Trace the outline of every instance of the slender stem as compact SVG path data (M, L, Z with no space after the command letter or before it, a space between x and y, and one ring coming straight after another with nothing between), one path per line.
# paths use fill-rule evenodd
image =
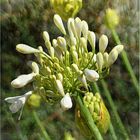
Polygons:
M116 135L115 132L114 128L111 122L109 128L112 138L111 136L111 139L114 140L118 140Z
M110 122L109 131L110 131L112 138L112 140L117 140L117 137L113 126L111 120ZM94 85L95 90L100 93L101 93L98 85L96 85L98 84L94 82L93 87Z
M99 131L93 120L91 115L88 110L83 104L81 99L79 95L78 97L75 98L77 103L78 103L78 104L80 108L81 113L83 117L87 123L87 124L89 127L91 131L94 135L96 139L97 140L103 140L103 139L100 132Z
M116 119L117 123L120 128L120 129L123 134L125 138L125 140L130 140L126 130L120 118L115 105L113 101L109 91L107 87L107 85L104 80L101 80L101 83L104 89L104 93L107 98L108 101L110 105L114 115Z
M133 84L136 89L139 96L140 96L139 86L138 81L135 75L131 65L128 58L126 51L124 50L121 54L121 56L126 67L126 68L128 71L132 79ZM113 34L114 40L115 40L117 44L121 44L121 42L117 33L114 29L110 30L112 31L112 36Z
M37 124L39 127L45 139L46 140L51 140L45 129L41 123L41 122L36 112L34 111L33 110L33 115L35 120L37 123Z

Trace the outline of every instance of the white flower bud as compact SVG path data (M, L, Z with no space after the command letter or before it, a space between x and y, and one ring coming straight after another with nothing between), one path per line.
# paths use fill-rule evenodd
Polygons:
M74 19L71 19L70 22L70 28L72 32L73 35L77 38L78 37L77 34L76 28L75 25L74 21L75 23Z
M17 45L16 46L16 50L21 53L26 54L38 53L41 52L37 49L35 49L27 45L23 44L19 44Z
M45 41L46 42L50 41L50 37L47 31L44 31L43 34L43 38Z
M66 32L61 18L58 14L55 14L54 17L54 22L55 24L64 35L66 35Z
M77 17L74 22L75 23L75 27L77 34L78 37L80 38L81 35L82 25L80 18Z
M83 74L84 75L80 75L78 78L86 89L88 89L88 88L85 75Z
M50 55L53 59L54 57L54 48L52 47L50 47L49 52Z
M97 59L96 60L97 55L95 54L94 53L93 59L94 63L95 63Z
M119 55L122 51L123 51L124 47L123 45L118 45L116 46L112 49L116 49Z
M67 24L68 30L70 37L74 37L74 35L72 31L71 26L71 24L70 26L71 22L74 22L74 19L73 18L69 18Z
M106 67L108 63L108 56L109 56L107 52L106 52L103 54L104 64Z
M95 50L95 45L96 37L94 32L90 31L88 31L88 40L92 48L93 53Z
M108 44L108 37L106 35L102 35L99 40L99 50L101 53L105 53L103 52L105 51Z
M55 39L53 39L52 42L54 49L57 45L58 46L57 40Z
M64 92L63 86L61 81L60 80L56 80L56 87L59 93L63 96L65 95Z
M67 47L66 49L66 40L62 37L58 37L57 40L58 45L62 51L66 51Z
M82 23L82 31L83 35L85 38L86 40L88 36L88 26L87 22L83 20Z
M83 37L81 37L80 40L81 44L85 51L87 51L87 40Z
M27 65L31 67L33 72L36 74L39 74L39 68L37 63L33 61L29 61L28 60Z
M98 69L101 71L104 63L103 56L101 52L98 52L96 57L97 61Z
M118 57L118 51L115 49L111 49L113 50L109 53L108 60L108 66L110 66L115 62Z
M29 73L31 74L26 74L18 76L16 79L11 82L11 85L15 88L19 88L23 87L29 83L32 82L33 79L36 74L34 73Z
M85 69L84 72L87 79L88 80L91 82L97 81L99 79L99 75L95 70Z
M72 108L72 101L70 96L68 92L66 95L65 94L63 98L62 98L60 103L62 108L64 111L69 109Z
M73 36L70 37L71 42L71 46L76 46L76 42L77 44L76 39L74 36Z
M78 63L78 53L76 51L72 51L73 62L74 61L76 63Z

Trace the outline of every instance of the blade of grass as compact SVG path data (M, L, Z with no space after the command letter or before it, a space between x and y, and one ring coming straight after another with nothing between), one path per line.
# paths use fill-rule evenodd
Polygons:
M41 131L45 139L46 140L51 140L48 134L43 125L42 125L40 120L36 112L34 111L33 110L33 115L35 120Z
M101 80L101 83L103 87L104 91L104 93L109 103L115 117L118 125L125 138L125 140L130 140L126 130L120 118L115 105L109 91L106 83L104 80Z
M131 65L128 58L127 54L125 50L123 50L123 53L122 51L121 56L126 68L130 75L132 79L132 82L134 86L137 91L138 95L140 96L139 86L138 81L135 75ZM112 35L114 39L117 44L121 44L121 42L117 33L115 30L115 29L110 30L112 31Z

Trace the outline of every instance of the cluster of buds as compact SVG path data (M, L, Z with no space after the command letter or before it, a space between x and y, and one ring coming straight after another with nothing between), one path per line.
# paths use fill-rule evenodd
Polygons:
M32 82L33 84L33 91L30 92L30 94L25 94L24 101L20 100L24 96L18 97L11 97L4 99L8 102L12 104L9 109L14 113L18 111L25 103L31 93L35 93L40 95L44 100L50 103L60 102L62 109L66 110L72 107L72 101L71 97L75 95L75 91L81 90L85 93L89 91L89 86L90 82L94 82L102 78L107 74L110 67L116 60L119 54L123 49L123 45L118 45L113 48L110 53L105 52L106 48L108 44L108 39L106 35L102 35L99 40L99 52L96 53L96 46L95 48L96 41L96 37L94 32L89 30L87 22L78 18L69 18L67 24L67 31L63 24L62 20L60 16L56 14L54 17L54 22L63 35L56 38L51 41L48 32L44 30L43 35L45 45L48 51L48 53L45 52L41 46L34 48L24 44L19 44L16 46L16 50L21 53L26 54L34 54L36 57L38 62L29 61L27 65L31 67L32 71L30 74L25 74L21 75L11 82L11 85L15 88L21 88ZM87 47L88 41L90 45L89 48ZM20 102L22 104L19 106Z
M110 123L110 116L108 111L104 104L102 99L99 93L96 93L94 96L92 92L87 92L83 98L84 105L86 106L91 114L95 124L96 124L99 130L102 134L105 134L107 131L109 127ZM82 133L87 136L91 136L92 134L88 128L86 123L82 117L80 111L78 107L76 109L76 116L75 114L77 125L78 125Z
M50 0L50 2L55 12L59 14L64 20L66 20L71 17L74 17L79 11L82 7L82 0Z

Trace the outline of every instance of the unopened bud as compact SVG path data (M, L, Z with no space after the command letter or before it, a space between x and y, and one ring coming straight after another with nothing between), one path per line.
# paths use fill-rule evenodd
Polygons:
M88 40L92 48L93 53L95 50L95 45L96 37L94 32L90 31L88 31Z
M99 50L101 53L105 53L103 52L105 51L108 44L108 37L106 35L102 35L99 40Z
M101 52L99 52L98 54L97 52L97 57L96 58L99 71L102 71L102 68L104 63L103 56Z
M62 98L60 103L62 108L64 111L69 109L72 108L72 101L70 96L68 92L66 95L65 94L63 98Z
M94 82L98 80L99 79L99 75L95 70L85 69L84 72L87 79L88 80L91 82Z
M54 17L54 22L55 24L64 35L66 35L66 32L61 18L58 14L55 14Z
M110 66L115 62L118 57L118 53L116 49L114 49L109 53L108 60L108 66Z
M103 54L104 64L106 67L108 63L108 58L109 56L107 52L106 52Z
M78 64L72 64L72 66L73 70L77 73L79 73L79 69L77 65Z
M50 37L47 31L44 31L43 34L43 38L45 41L46 42L50 41Z
M75 22L75 27L77 34L78 37L80 38L81 35L82 25L80 18L76 17L78 18L76 18L74 24Z
M82 31L83 35L85 38L86 40L88 36L88 26L87 22L83 20L82 23Z
M37 49L35 49L27 45L23 44L19 44L17 45L16 46L16 50L21 53L26 54L38 53L41 52Z
M59 93L63 96L65 95L64 92L63 86L61 81L60 80L56 80L56 87Z
M66 51L67 47L66 49L66 40L62 37L58 37L57 40L58 46L59 46L61 50Z
M116 46L112 49L116 49L119 55L122 51L123 51L124 47L123 45L118 45Z

